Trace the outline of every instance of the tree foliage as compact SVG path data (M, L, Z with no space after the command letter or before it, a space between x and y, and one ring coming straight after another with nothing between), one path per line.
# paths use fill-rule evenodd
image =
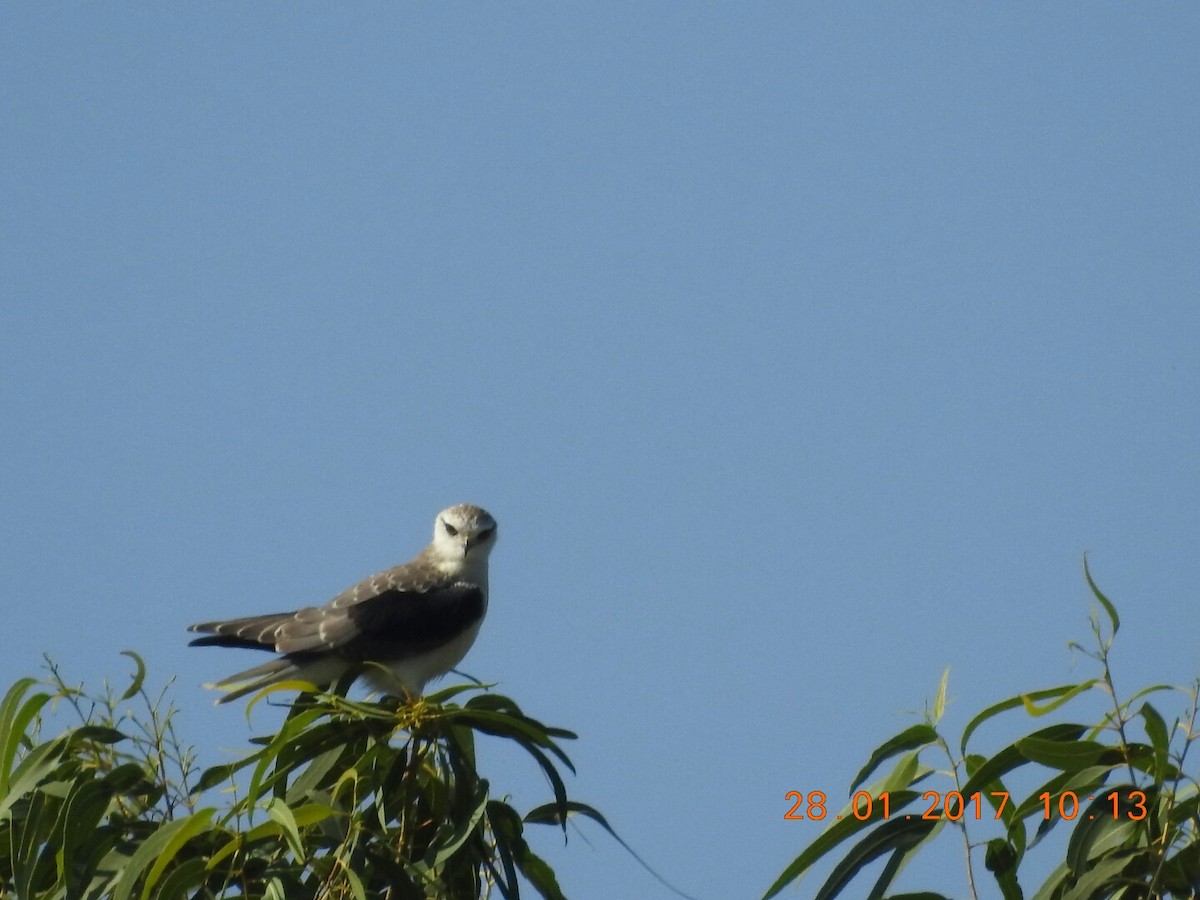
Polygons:
M91 694L67 684L52 664L48 682L21 678L0 701L0 896L34 900L189 898L461 900L535 892L548 900L564 897L552 869L529 846L527 825L565 827L569 816L581 813L613 832L597 810L568 798L562 772L574 770L561 744L575 735L530 718L510 699L475 685L453 686L420 701L357 702L344 696L344 687L300 694L277 733L254 739L253 753L201 772L193 752L178 739L166 693L147 694L143 662L130 652L137 668L126 691ZM799 881L819 862L834 864L815 896L938 900L940 893L893 894L900 870L948 827L962 838L966 895L1041 900L1200 898L1200 785L1186 767L1200 712L1200 681L1187 691L1155 684L1121 700L1114 686L1109 654L1121 619L1092 579L1085 562L1085 578L1100 608L1091 618L1095 649L1072 645L1098 665L1097 677L1010 697L975 714L955 741L944 733L946 675L924 719L876 747L849 788L847 804L837 812L823 795L795 795L791 814L832 823L782 871L763 897L768 900ZM516 744L543 771L550 787L551 801L522 815L477 772L475 746L480 733ZM1072 700L1099 692L1108 710L1096 722L1054 721ZM1053 835L1066 850L1049 876L1031 876L1030 850ZM1038 720L1037 727L981 752L979 734L1013 722L1016 715ZM42 736L54 710L65 708L78 722L52 738ZM1165 697L1187 696L1184 713L1170 721L1159 711ZM253 702L296 684L268 687Z
M956 742L939 730L944 711L948 671L924 722L906 729L875 749L847 791L851 801L837 813L801 795L793 808L795 815L830 819L833 823L786 867L763 897L768 900L796 882L821 860L837 859L832 871L814 896L819 900L840 896L853 884L853 897L940 900L940 893L889 894L899 871L947 826L960 832L964 849L966 890L972 898L1000 895L1006 900L1084 900L1200 897L1200 786L1184 765L1196 737L1200 682L1187 690L1154 684L1121 701L1114 686L1109 653L1121 623L1116 609L1094 582L1085 560L1084 577L1102 612L1091 616L1095 649L1071 646L1096 661L1101 673L1085 681L1029 692L989 706L971 719ZM1101 691L1109 708L1099 721L1088 724L1065 721L1042 726L984 754L970 742L982 725L1018 711L1037 720L1050 716L1078 696ZM1026 853L1047 836L1068 829L1065 856L1031 896ZM1186 696L1185 713L1169 723L1149 698L1165 692ZM949 760L949 769L937 770L925 761L931 753ZM869 785L865 783L887 762L891 771ZM1033 790L1019 791L1017 783L1034 783Z
M295 701L279 731L255 740L255 751L235 761L199 772L193 753L178 741L164 693L153 699L145 692L143 663L132 652L138 668L127 691L93 696L66 684L52 665L49 684L25 678L13 685L0 704L0 895L30 900L58 898L327 898L518 898L530 886L548 900L563 897L553 871L528 845L527 824L565 825L569 814L585 814L609 829L597 810L568 798L561 772L572 767L560 744L575 735L530 718L511 700L475 686L454 686L413 704L388 697L377 703L353 702L337 691L304 693ZM522 816L476 771L475 735L492 735L520 746L546 774L554 799ZM50 740L40 735L53 704L68 704L80 722Z

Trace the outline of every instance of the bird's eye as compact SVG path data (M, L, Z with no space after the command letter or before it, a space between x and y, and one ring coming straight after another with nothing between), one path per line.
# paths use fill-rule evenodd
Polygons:
M448 535L452 536L456 536L458 533L458 529L453 526L449 523L443 522L444 527Z
M483 540L489 538L495 530L494 527L495 526L482 529L479 533L478 539Z

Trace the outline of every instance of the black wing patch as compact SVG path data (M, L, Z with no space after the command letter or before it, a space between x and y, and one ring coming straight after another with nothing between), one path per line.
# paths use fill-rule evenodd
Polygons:
M457 637L481 620L485 612L484 594L478 585L459 583L424 593L415 593L393 589L341 609L354 625L357 635L339 648L341 655L352 659L377 661L404 658L433 650Z
M212 635L194 639L189 642L189 646L218 646L223 647L267 650L274 651L274 646L262 643L251 639L238 637L233 635Z

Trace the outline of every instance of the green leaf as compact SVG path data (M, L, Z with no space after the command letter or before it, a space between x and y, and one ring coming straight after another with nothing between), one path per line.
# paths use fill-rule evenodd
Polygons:
M1121 883L1120 875L1135 861L1135 852L1127 851L1120 853L1114 853L1096 861L1090 869L1079 876L1077 880L1061 894L1062 900L1094 900L1099 897L1109 897L1108 889L1115 887Z
M852 816L835 822L805 848L784 870L763 896L762 900L768 900L777 895L787 886L798 879L814 864L834 848L857 833L871 827L879 822L878 818L860 820ZM900 791L892 794L890 811L893 822L901 811L913 803L920 795L914 791Z
M494 683L488 684L463 683L446 687L430 694L426 694L424 698L427 703L439 705L443 705L455 697L465 692L475 690L487 690L496 685Z
M282 798L274 797L267 803L266 808L270 819L279 825L285 837L292 852L297 859L302 860L306 857L305 847L300 836L296 820L291 810Z
M112 800L110 786L103 781L92 778L83 778L75 782L64 806L62 821L62 850L65 892L68 897L83 896L85 887L93 877L93 867L88 862L94 862L91 852L96 840L96 832Z
M873 887L866 900L884 900L888 890L897 876L903 869L921 844L919 842L910 846L900 847L892 851Z
M551 784L555 797L555 801L564 819L563 830L566 833L565 820L568 813L566 788L564 783L550 759L537 748L524 742L522 745L526 751L536 759Z
M973 718L965 728L960 743L960 751L965 755L968 741L978 727L1000 713L1022 706L1028 710L1035 709L1035 715L1043 714L1099 683L1099 679L1092 679L1078 684L1072 684L1026 693L1009 698L987 708ZM1032 701L1061 697L1061 701L1054 706L1040 707L1032 707Z
M311 759L303 771L298 774L288 788L285 800L291 805L309 796L323 785L327 776L334 771L343 757L344 747L335 746Z
M511 859L530 882L547 900L565 900L551 869L543 860L531 851L522 835L522 821L507 804L492 801L488 806L489 820L498 845L503 843ZM503 890L505 896L518 896L517 882L513 873L507 886L510 890Z
M1016 802L1004 782L998 777L976 788L994 811L999 815L992 817L1002 822L1006 831L1008 842L1016 852L1018 866L1023 858L1026 847L1027 835L1025 824L1017 813ZM972 754L963 758L969 778L981 769L987 760L980 756ZM969 798L973 792L963 795Z
M1117 615L1117 609L1107 597L1103 594L1092 579L1092 570L1087 568L1087 553L1084 553L1084 577L1087 581L1087 587L1092 589L1092 596L1100 601L1100 606L1104 606L1104 612L1108 613L1109 622L1112 626L1112 633L1109 637L1116 637L1121 628L1121 617Z
M342 871L350 885L353 894L356 900L367 900L367 895L364 887L359 877L350 866L342 865Z
M4 819L9 809L37 785L51 775L60 763L67 746L66 737L60 737L53 740L36 746L21 760L6 786L6 792L0 798L0 822Z
M516 703L509 698L502 695L489 693L475 696L463 708L472 711L484 710L508 714L523 721L550 738L559 739L576 739L577 735L573 732L565 729L548 726L522 712Z
M1117 765L1099 765L1072 771L1068 770L1060 771L1046 782L1032 791L1026 799L1015 805L1011 802L1008 807L1013 810L1016 817L1023 818L1038 813L1045 816L1045 802L1042 798L1042 794L1049 794L1055 801L1069 791L1078 795L1091 794L1107 780Z
M944 671L939 683L938 690L936 694L932 712L932 718L934 723L939 722L943 717L945 710L948 687L948 682L950 674L950 669L948 666Z
M148 900L162 873L189 840L209 829L215 809L205 808L185 818L172 821L155 832L154 838L171 828L170 833L158 854L157 858L147 874L141 896L141 900Z
M982 791L989 784L999 779L1011 770L1027 763L1027 759L1014 742L985 761L959 790L965 796L969 796L977 790ZM1022 740L1031 738L1047 740L1070 741L1077 739L1086 730L1086 726L1075 724L1066 723L1050 726L1033 733Z
M450 859L475 832L486 811L488 800L488 789L486 781L479 781L476 786L476 791L472 799L471 809L468 815L458 817L453 830L444 841L430 848L433 853L424 861L430 869L436 869Z
M196 856L183 861L172 870L167 877L163 879L156 896L165 900L170 900L191 896L191 892L203 884L207 877L206 859L200 856Z
M1162 692L1181 693L1190 698L1190 693L1182 690L1176 686L1161 683L1151 685L1136 691L1126 703L1130 705L1143 697Z
M496 842L496 846L504 872L504 880L497 880L504 896L519 896L516 865L514 857L514 846L523 842L522 833L522 824L520 818L508 804L492 800L487 804L487 817Z
M12 765L30 722L51 698L49 693L37 693L22 704L22 699L29 688L38 683L33 678L22 678L12 685L0 705L0 797L7 793L12 772Z
M312 694L320 691L315 684L299 679L291 679L272 683L254 693L246 705L245 711L248 720L254 706L271 695L282 692L295 692L299 695Z
M988 842L985 858L985 867L993 873L1004 900L1023 900L1023 894L1016 877L1021 853L1018 849L1002 838L996 838Z
M548 865L525 845L524 851L516 857L517 866L526 878L539 892L546 900L566 900L559 886L552 868Z
M129 762L117 766L105 774L102 779L110 795L146 793L153 788L153 784L149 780L142 765L136 762Z
M1081 811L1068 843L1066 861L1069 869L1076 874L1081 874L1095 867L1096 859L1108 851L1122 846L1141 826L1129 819L1115 818L1112 814L1111 802L1104 797L1099 797Z
M1100 590L1092 578L1085 553L1083 560L1085 578L1090 589L1095 598L1100 602L1109 618L1112 630L1111 636L1114 638L1120 627L1120 620L1114 605Z
M1056 710L1078 695L1090 689L1100 682L1100 679L1092 679L1076 685L1064 694L1043 705L1038 705L1034 700L1043 699L1039 695L1045 692L1039 692L1021 695L1022 704L1027 714L1034 717L1040 717Z
M465 708L474 709L482 709L520 716L524 715L519 706L512 698L499 693L487 692L471 697L465 705Z
M36 791L28 799L14 828L12 852L12 876L16 897L34 897L41 892L34 887L48 879L50 864L47 854L40 852L47 844L57 816L58 800L49 798L44 792Z
M1048 767L1071 771L1076 771L1093 765L1106 757L1112 757L1112 762L1117 763L1123 761L1123 755L1119 749L1097 742L1084 740L1070 741L1047 739L1031 736L1017 740L1014 745L1026 759Z
M890 798L896 796L897 792L909 789L920 783L936 770L920 763L920 750L914 750L902 755L887 775L850 795L848 801L838 812L837 818L842 819L854 816L863 806L862 800L855 801L864 791L870 796L873 805L886 792Z
M72 745L76 746L85 742L92 742L109 745L128 739L126 735L117 729L102 725L83 725L68 731Z
M1191 819L1200 819L1200 797L1196 793L1196 789L1193 785L1190 789L1179 789L1173 798L1175 803L1170 812L1169 821L1172 827L1178 828ZM1200 882L1200 868L1197 868L1197 881ZM1196 846L1200 846L1199 840Z
M188 840L207 829L215 809L207 808L181 819L168 822L157 829L142 841L121 871L112 900L128 900L143 872L149 868L140 897L144 900L150 896L155 884L165 868Z
M263 751L259 751L235 762L216 765L203 771L192 790L193 795L201 793L217 785L230 780L233 774L248 766L260 761Z
M858 872L883 854L895 851L912 849L931 836L945 824L945 819L934 820L894 818L871 831L836 865L829 877L815 896L815 900L830 900L838 895Z
M256 805L264 790L271 786L272 780L267 778L267 771L271 766L288 747L291 742L304 732L306 728L322 717L323 713L319 710L312 709L299 712L293 710L280 729L270 740L266 747L256 755L257 763L252 774L245 802L252 807ZM286 777L286 771L282 773L277 771L274 775Z
M1161 887L1180 896L1186 896L1200 880L1200 842L1192 841L1167 860L1163 869Z
M1166 776L1170 739L1170 735L1164 719L1149 702L1144 702L1139 713L1143 719L1147 736L1150 740L1154 753L1154 765L1152 774L1156 782L1162 782Z
M145 664L141 656L132 650L127 649L121 651L121 655L125 655L134 661L136 668L134 676L131 680L131 684L122 695L120 699L126 701L136 696L142 688L146 673L146 669Z
M695 900L690 896L669 882L647 863L613 828L599 811L587 804L568 800L566 804L568 815L577 814L590 818L598 824L646 871L660 883L685 900ZM524 818L524 823L556 825L565 826L565 821L562 817L559 803L543 804L528 812Z
M892 770L888 775L872 784L868 789L870 794L874 797L878 797L885 792L891 793L908 788L919 783L935 771L932 767L920 763L920 750L915 750L901 756L897 761ZM853 794L850 803L853 804Z
M469 712L463 711L455 716L455 720L470 725L477 730L485 733L517 740L525 746L532 744L542 747L555 754L564 765L574 773L575 769L569 758L555 743L540 724L525 718L518 718L512 715L481 710L473 710Z
M894 736L875 749L867 762L855 778L849 789L849 793L853 794L883 761L903 752L922 748L936 742L938 733L931 725L919 723Z
M1074 877L1063 861L1054 869L1034 895L1032 900L1059 900L1062 890Z

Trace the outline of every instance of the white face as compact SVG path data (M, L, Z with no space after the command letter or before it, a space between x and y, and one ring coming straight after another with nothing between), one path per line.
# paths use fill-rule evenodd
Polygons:
M441 511L435 522L433 546L438 556L445 560L461 563L470 558L481 562L485 560L496 540L497 528L495 520L484 509L466 504L460 504Z

